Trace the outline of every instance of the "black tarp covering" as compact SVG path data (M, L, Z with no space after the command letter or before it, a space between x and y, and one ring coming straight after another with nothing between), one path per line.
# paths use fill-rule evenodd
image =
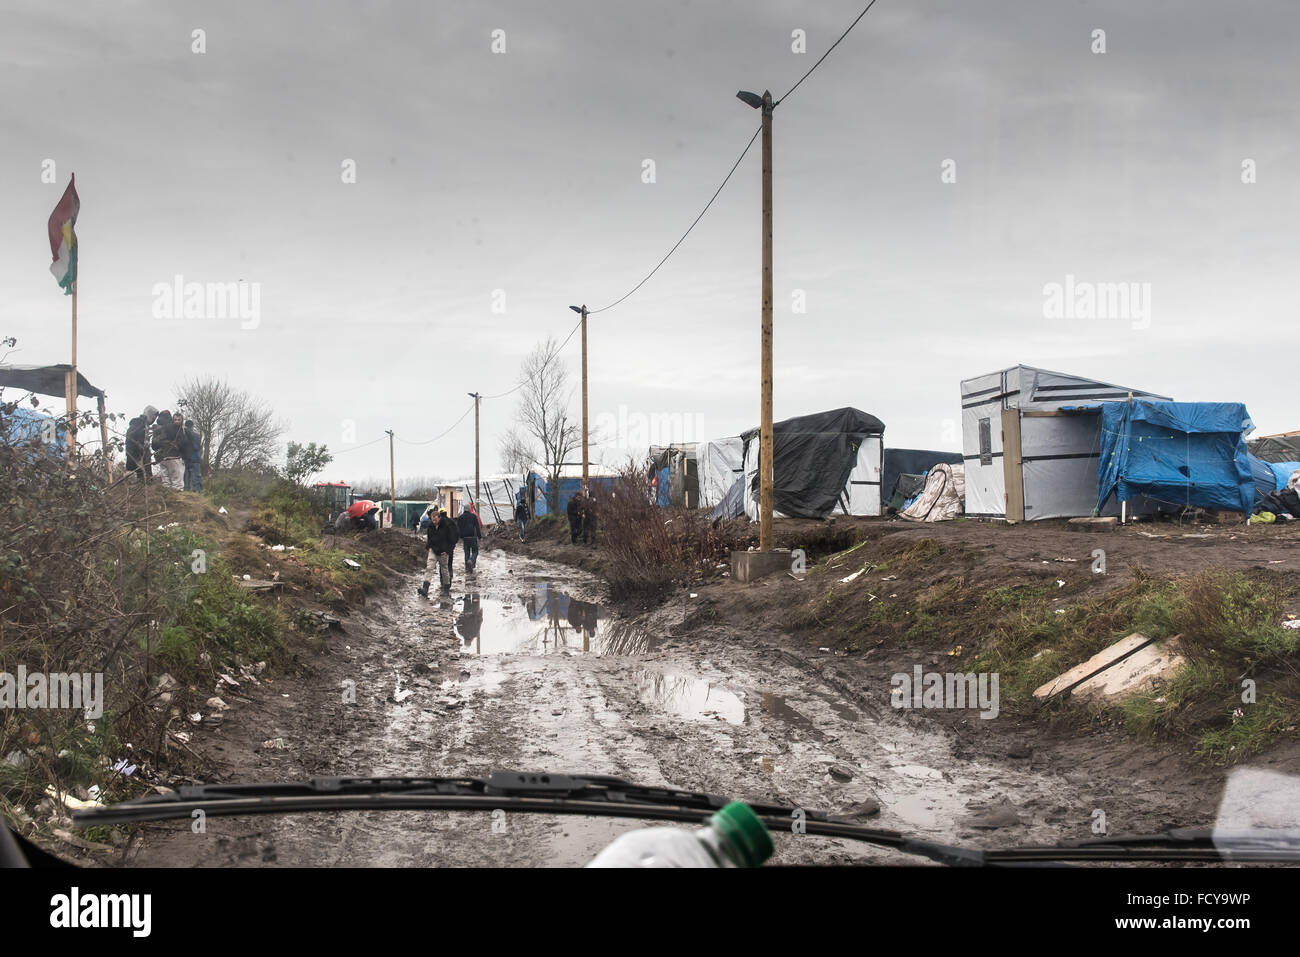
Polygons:
M1300 436L1279 436L1262 438L1248 442L1248 449L1250 453L1266 462L1284 463L1285 462L1300 461Z
M914 449L899 449L886 447L883 452L881 492L883 501L887 503L891 500L899 476L903 473L925 475L935 464L962 464L963 458L961 452L948 452Z
M15 389L47 396L65 396L65 376L71 367L67 363L45 366L15 365L0 366L0 388ZM101 396L101 391L92 385L78 372L78 394L85 397L95 398Z
M882 436L885 426L878 418L854 408L844 408L788 419L774 424L774 509L790 517L822 518L830 513L842 495L855 464L861 442L869 435ZM752 429L742 434L746 457L751 444L760 441L759 429ZM760 467L751 480L751 495L758 498Z

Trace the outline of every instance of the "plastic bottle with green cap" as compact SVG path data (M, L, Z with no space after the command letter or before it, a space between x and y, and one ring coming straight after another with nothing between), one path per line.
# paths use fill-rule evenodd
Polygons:
M622 835L597 855L587 866L652 868L661 867L758 867L770 857L774 848L768 829L750 807L742 802L731 802L712 815L705 827L694 829L657 827L641 829Z

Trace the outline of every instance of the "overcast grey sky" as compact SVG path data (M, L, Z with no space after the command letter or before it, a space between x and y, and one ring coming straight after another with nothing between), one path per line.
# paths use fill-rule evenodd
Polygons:
M520 359L548 334L563 339L575 323L569 303L605 306L634 286L685 230L741 151L760 117L733 97L739 88L783 94L859 13L866 0L627 2L16 3L4 0L0 36L0 334L19 337L18 363L68 361L69 305L50 275L45 223L73 171L80 195L80 368L120 412L174 405L177 382L212 374L271 400L296 440L324 442L341 454L323 478L386 475L386 442L348 453L343 422L355 419L357 445L396 430L398 474L473 474L472 415L438 443L410 445L443 432L471 405L466 392L500 393L515 385ZM1300 428L1285 358L1295 326L1299 7L1283 2L982 2L882 0L775 115L775 413L778 418L852 404L883 419L888 446L960 448L958 381L1019 362L1194 400L1243 400L1263 433ZM669 262L635 297L590 320L591 414L683 422L693 439L733 434L758 423L760 157L756 144L710 212ZM1044 285L1075 281L1150 284L1150 319L1044 317ZM154 317L155 284L257 282L261 320ZM513 422L516 395L483 403L484 472L497 470L497 438ZM807 54L792 52L793 30L807 31ZM58 185L40 181L44 161L55 161ZM206 31L206 53L192 53L194 29ZM493 53L493 30L504 30L505 53ZM955 161L956 182L942 182L944 161ZM655 161L655 183L643 183L644 160ZM1105 54L1093 53L1096 29L1105 30ZM356 162L356 183L342 181L347 159ZM564 353L577 370L577 336Z

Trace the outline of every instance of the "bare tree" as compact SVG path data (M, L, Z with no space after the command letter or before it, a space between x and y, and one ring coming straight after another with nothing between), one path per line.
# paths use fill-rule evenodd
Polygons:
M559 347L553 337L548 337L523 362L521 368L522 391L516 421L529 440L535 441L540 449L539 460L549 479L548 506L552 512L557 510L561 469L568 456L582 444L581 424L573 422L568 408L574 392L568 369L558 360Z
M523 474L538 460L538 456L526 437L521 435L517 427L512 426L500 439L499 450L499 455L502 468L505 472Z
M214 469L267 467L278 458L285 427L276 417L268 404L246 392L234 389L224 380L208 378L187 380L177 388L186 418L193 420L202 442L202 466L204 473Z

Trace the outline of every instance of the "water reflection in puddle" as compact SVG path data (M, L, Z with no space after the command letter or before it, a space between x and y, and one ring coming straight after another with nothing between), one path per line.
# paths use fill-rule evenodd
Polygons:
M454 629L464 651L484 655L511 654L543 655L568 652L618 656L643 654L654 647L655 641L650 634L617 618L608 618L601 605L574 598L542 581L517 595L472 591L450 603L454 614Z
M669 672L643 671L635 672L641 701L658 707L672 714L695 720L710 720L717 716L734 725L743 724L745 715L744 703L736 695L704 680Z

